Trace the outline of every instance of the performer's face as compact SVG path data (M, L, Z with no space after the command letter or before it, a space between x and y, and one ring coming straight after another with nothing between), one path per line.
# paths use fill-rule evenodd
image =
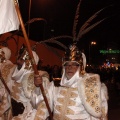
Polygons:
M68 79L68 80L72 78L76 72L79 66L79 64L75 62L68 62L64 65L65 67L65 74Z
M17 67L19 71L21 69L24 62L23 58L19 58L17 61Z

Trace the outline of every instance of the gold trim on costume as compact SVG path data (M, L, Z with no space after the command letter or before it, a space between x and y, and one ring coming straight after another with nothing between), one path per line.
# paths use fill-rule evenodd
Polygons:
M84 83L85 84L85 88L86 102L88 102L89 105L90 103L90 105L95 111L97 113L101 112L101 109L99 105L100 101L100 97L98 93L99 93L98 84L97 86L97 81L96 77L91 77L87 79L86 79Z
M30 76L28 78L28 82L26 83L28 83L27 87L28 91L33 91L35 89L34 80L34 74L30 74Z
M7 83L9 79L7 79L8 76L10 72L10 69L14 66L10 64L7 65L6 64L2 70L2 76L6 83Z
M75 106L76 102L75 104L75 101L72 100L72 98L76 98L78 95L74 92L77 91L77 88L67 88L66 86L64 90L63 88L60 92L60 93L62 97L57 98L57 101L59 104L55 106L55 110L59 111L58 112L58 115L56 112L54 115L54 119L57 120L69 120L71 119L66 116L68 115L74 115L75 114L73 110L68 107L71 106Z

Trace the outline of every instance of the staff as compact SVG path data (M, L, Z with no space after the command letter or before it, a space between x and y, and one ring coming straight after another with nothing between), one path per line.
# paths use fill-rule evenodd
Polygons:
M26 43L27 46L26 46L28 50L30 56L32 60L32 66L36 75L39 75L39 73L36 66L34 58L32 52L29 41L28 42L28 37L24 26L22 18L18 5L17 0L14 0L14 2L17 14L20 22L21 28L23 32L23 33ZM50 117L51 120L52 120L52 115L48 102L45 94L44 89L42 84L39 85L39 86L41 90L44 100L46 104L46 106L48 110Z

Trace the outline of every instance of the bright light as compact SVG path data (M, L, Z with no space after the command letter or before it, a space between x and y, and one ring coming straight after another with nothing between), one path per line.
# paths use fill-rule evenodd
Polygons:
M112 59L115 59L113 56Z
M91 45L96 45L96 43L97 42L93 41L92 40Z

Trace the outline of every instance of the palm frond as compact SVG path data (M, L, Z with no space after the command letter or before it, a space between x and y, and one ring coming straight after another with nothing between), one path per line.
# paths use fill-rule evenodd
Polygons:
M82 31L77 37L78 40L85 34L87 33L95 27L105 20L105 18L95 23Z
M92 21L104 10L109 7L113 5L110 5L101 9L95 13L82 25L80 30L79 33L89 26L91 22Z
M31 19L24 24L26 26L28 24L38 21L43 21L47 23L47 21L43 18L35 18Z
M54 43L60 46L65 49L67 48L65 45L60 42L56 40L45 40L47 41L43 41L39 43Z
M28 26L27 25L37 21L45 21L47 24L47 21L43 18L34 18L32 19L31 19L24 24L24 26ZM11 37L13 37L15 35L20 34L21 31L22 33L22 29L20 27L20 29L16 31L13 33L12 33Z
M100 10L90 17L82 26L79 32L79 33L85 29L85 28L89 26L91 21L97 17L98 15L103 9Z
M79 15L79 11L81 3L82 0L80 0L77 6L76 12L74 20L73 29L72 33L73 35L73 41L76 40L76 29L78 22Z
M65 49L67 48L62 42L56 41L59 39L66 38L73 39L73 37L65 35L61 36L54 37L46 40L44 40L39 42L39 45L41 43L45 43L46 42L58 44L60 46Z

